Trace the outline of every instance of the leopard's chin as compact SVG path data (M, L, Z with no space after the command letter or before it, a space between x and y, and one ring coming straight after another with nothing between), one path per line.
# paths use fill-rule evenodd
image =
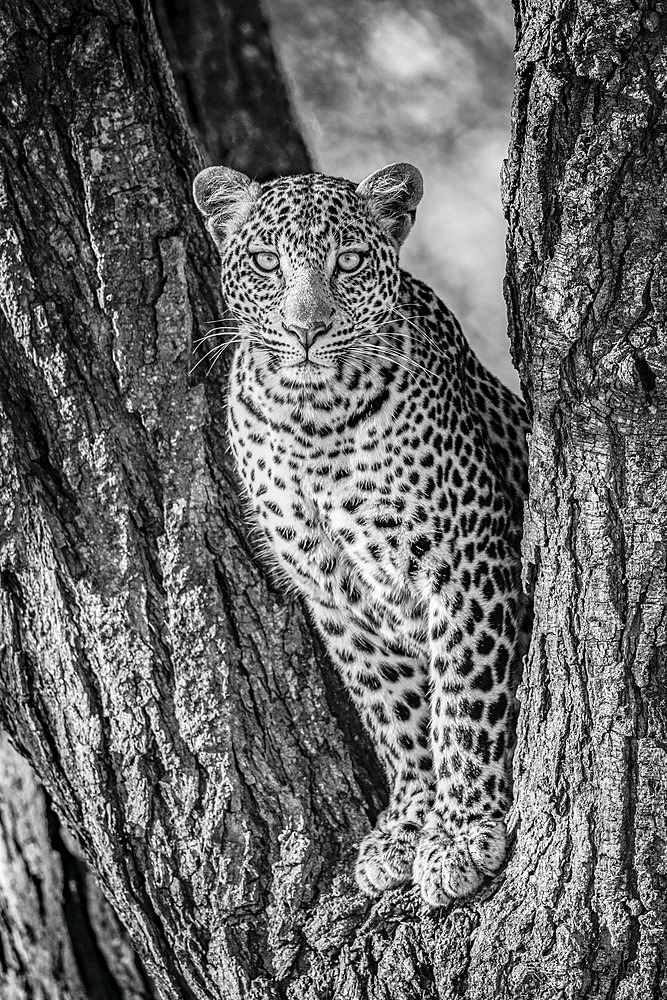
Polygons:
M315 362L310 359L304 359L296 363L281 365L279 369L281 376L281 381L285 384L291 383L295 386L315 386L322 385L331 380L335 370L333 366Z

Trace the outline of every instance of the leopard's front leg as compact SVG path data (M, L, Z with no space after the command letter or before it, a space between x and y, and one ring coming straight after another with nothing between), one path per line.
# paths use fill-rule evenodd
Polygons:
M481 551L473 571L463 569L456 577L443 574L447 586L432 597L430 610L432 742L437 784L436 797L421 834L414 866L414 877L426 902L438 906L474 892L485 878L496 873L506 855L506 828L504 819L511 797L508 757L512 742L511 722L513 715L512 669L518 652L518 619L521 609L518 560L485 557Z
M378 819L375 829L365 837L360 846L355 871L359 887L370 896L411 881L418 837L435 797L435 780L429 734L430 716L427 696L428 668L415 657L391 651L372 628L368 628L358 619L339 624L332 620L331 608L315 612L316 620L326 639L329 652L341 674L366 728L371 736L387 776L390 792L390 803Z
M435 797L435 781L428 735L429 713L423 687L419 684L418 695L422 700L421 706L408 717L406 709L413 696L416 702L417 692L412 686L397 697L390 696L384 703L379 699L370 710L364 704L366 695L359 696L350 688L363 720L372 737L386 773L390 791L389 805L378 817L375 828L361 842L355 867L355 875L360 888L370 896L411 881L418 839ZM380 670L395 667L386 660Z

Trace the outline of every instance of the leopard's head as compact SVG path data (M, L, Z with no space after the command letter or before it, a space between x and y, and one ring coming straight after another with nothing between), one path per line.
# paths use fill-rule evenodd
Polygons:
M225 167L211 167L202 171L194 181L194 198L219 249L222 262L222 288L227 307L248 339L259 349L267 364L285 380L303 386L341 377L341 372L359 367L364 356L364 338L383 333L396 305L400 280L399 249L411 229L423 189L421 173L409 163L395 163L378 170L357 185L347 180L316 174L285 177L260 185L241 173Z

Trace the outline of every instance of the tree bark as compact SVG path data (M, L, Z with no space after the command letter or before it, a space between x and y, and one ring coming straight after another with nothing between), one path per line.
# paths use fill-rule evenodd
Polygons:
M263 181L281 175L312 171L312 163L295 119L286 84L271 43L268 25L259 3L242 0L154 0L156 19L183 106L207 163L227 165Z
M155 994L122 926L98 886L95 874L84 861L77 846L61 827L48 797L25 759L20 759L9 741L0 735L0 850L5 858L0 870L0 926L5 930L2 939L3 962L0 967L0 995L22 1000L44 995L95 1000L142 1000ZM224 141L232 142L238 169L263 176L310 169L310 162L295 125L261 11L245 2L243 12L221 2L204 4L189 0L182 10L176 2L156 4L161 34L168 43L169 59L188 118L210 162L222 162L233 153Z
M163 995L170 998L468 998L650 998L667 994L665 983L665 527L667 520L664 383L664 19L626 4L521 3L517 8L518 76L504 195L509 222L508 301L515 358L534 413L525 542L526 576L536 587L536 629L520 692L512 855L504 873L475 898L443 912L423 910L413 890L392 892L374 905L357 893L350 877L350 853L379 804L381 781L346 700L298 608L260 570L247 537L223 436L223 381L216 370L203 384L188 383L189 345L220 312L215 260L190 207L189 181L199 164L147 11L124 3L103 14L82 0L66 10L44 0L28 10L11 3L0 12L3 47L2 203L7 232L0 244L4 325L0 335L2 464L0 705L4 722L35 767L88 858Z
M5 735L0 738L0 941L2 961L0 968L0 996L9 1000L34 1000L41 997L57 1000L153 1000L156 996L142 965L133 952L125 932L98 887L93 872L80 860L78 847L61 827L28 762L15 751Z

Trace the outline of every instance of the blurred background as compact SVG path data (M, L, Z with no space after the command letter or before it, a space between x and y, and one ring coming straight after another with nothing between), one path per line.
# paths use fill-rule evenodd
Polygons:
M500 202L500 168L507 150L514 66L513 57L514 31L510 4L491 0L338 0L265 0L264 7L304 136L319 171L358 180L390 161L408 160L418 166L425 178L425 193L416 226L403 249L403 265L430 284L456 314L481 360L514 390L519 385L509 357L502 283L505 265L505 225Z

